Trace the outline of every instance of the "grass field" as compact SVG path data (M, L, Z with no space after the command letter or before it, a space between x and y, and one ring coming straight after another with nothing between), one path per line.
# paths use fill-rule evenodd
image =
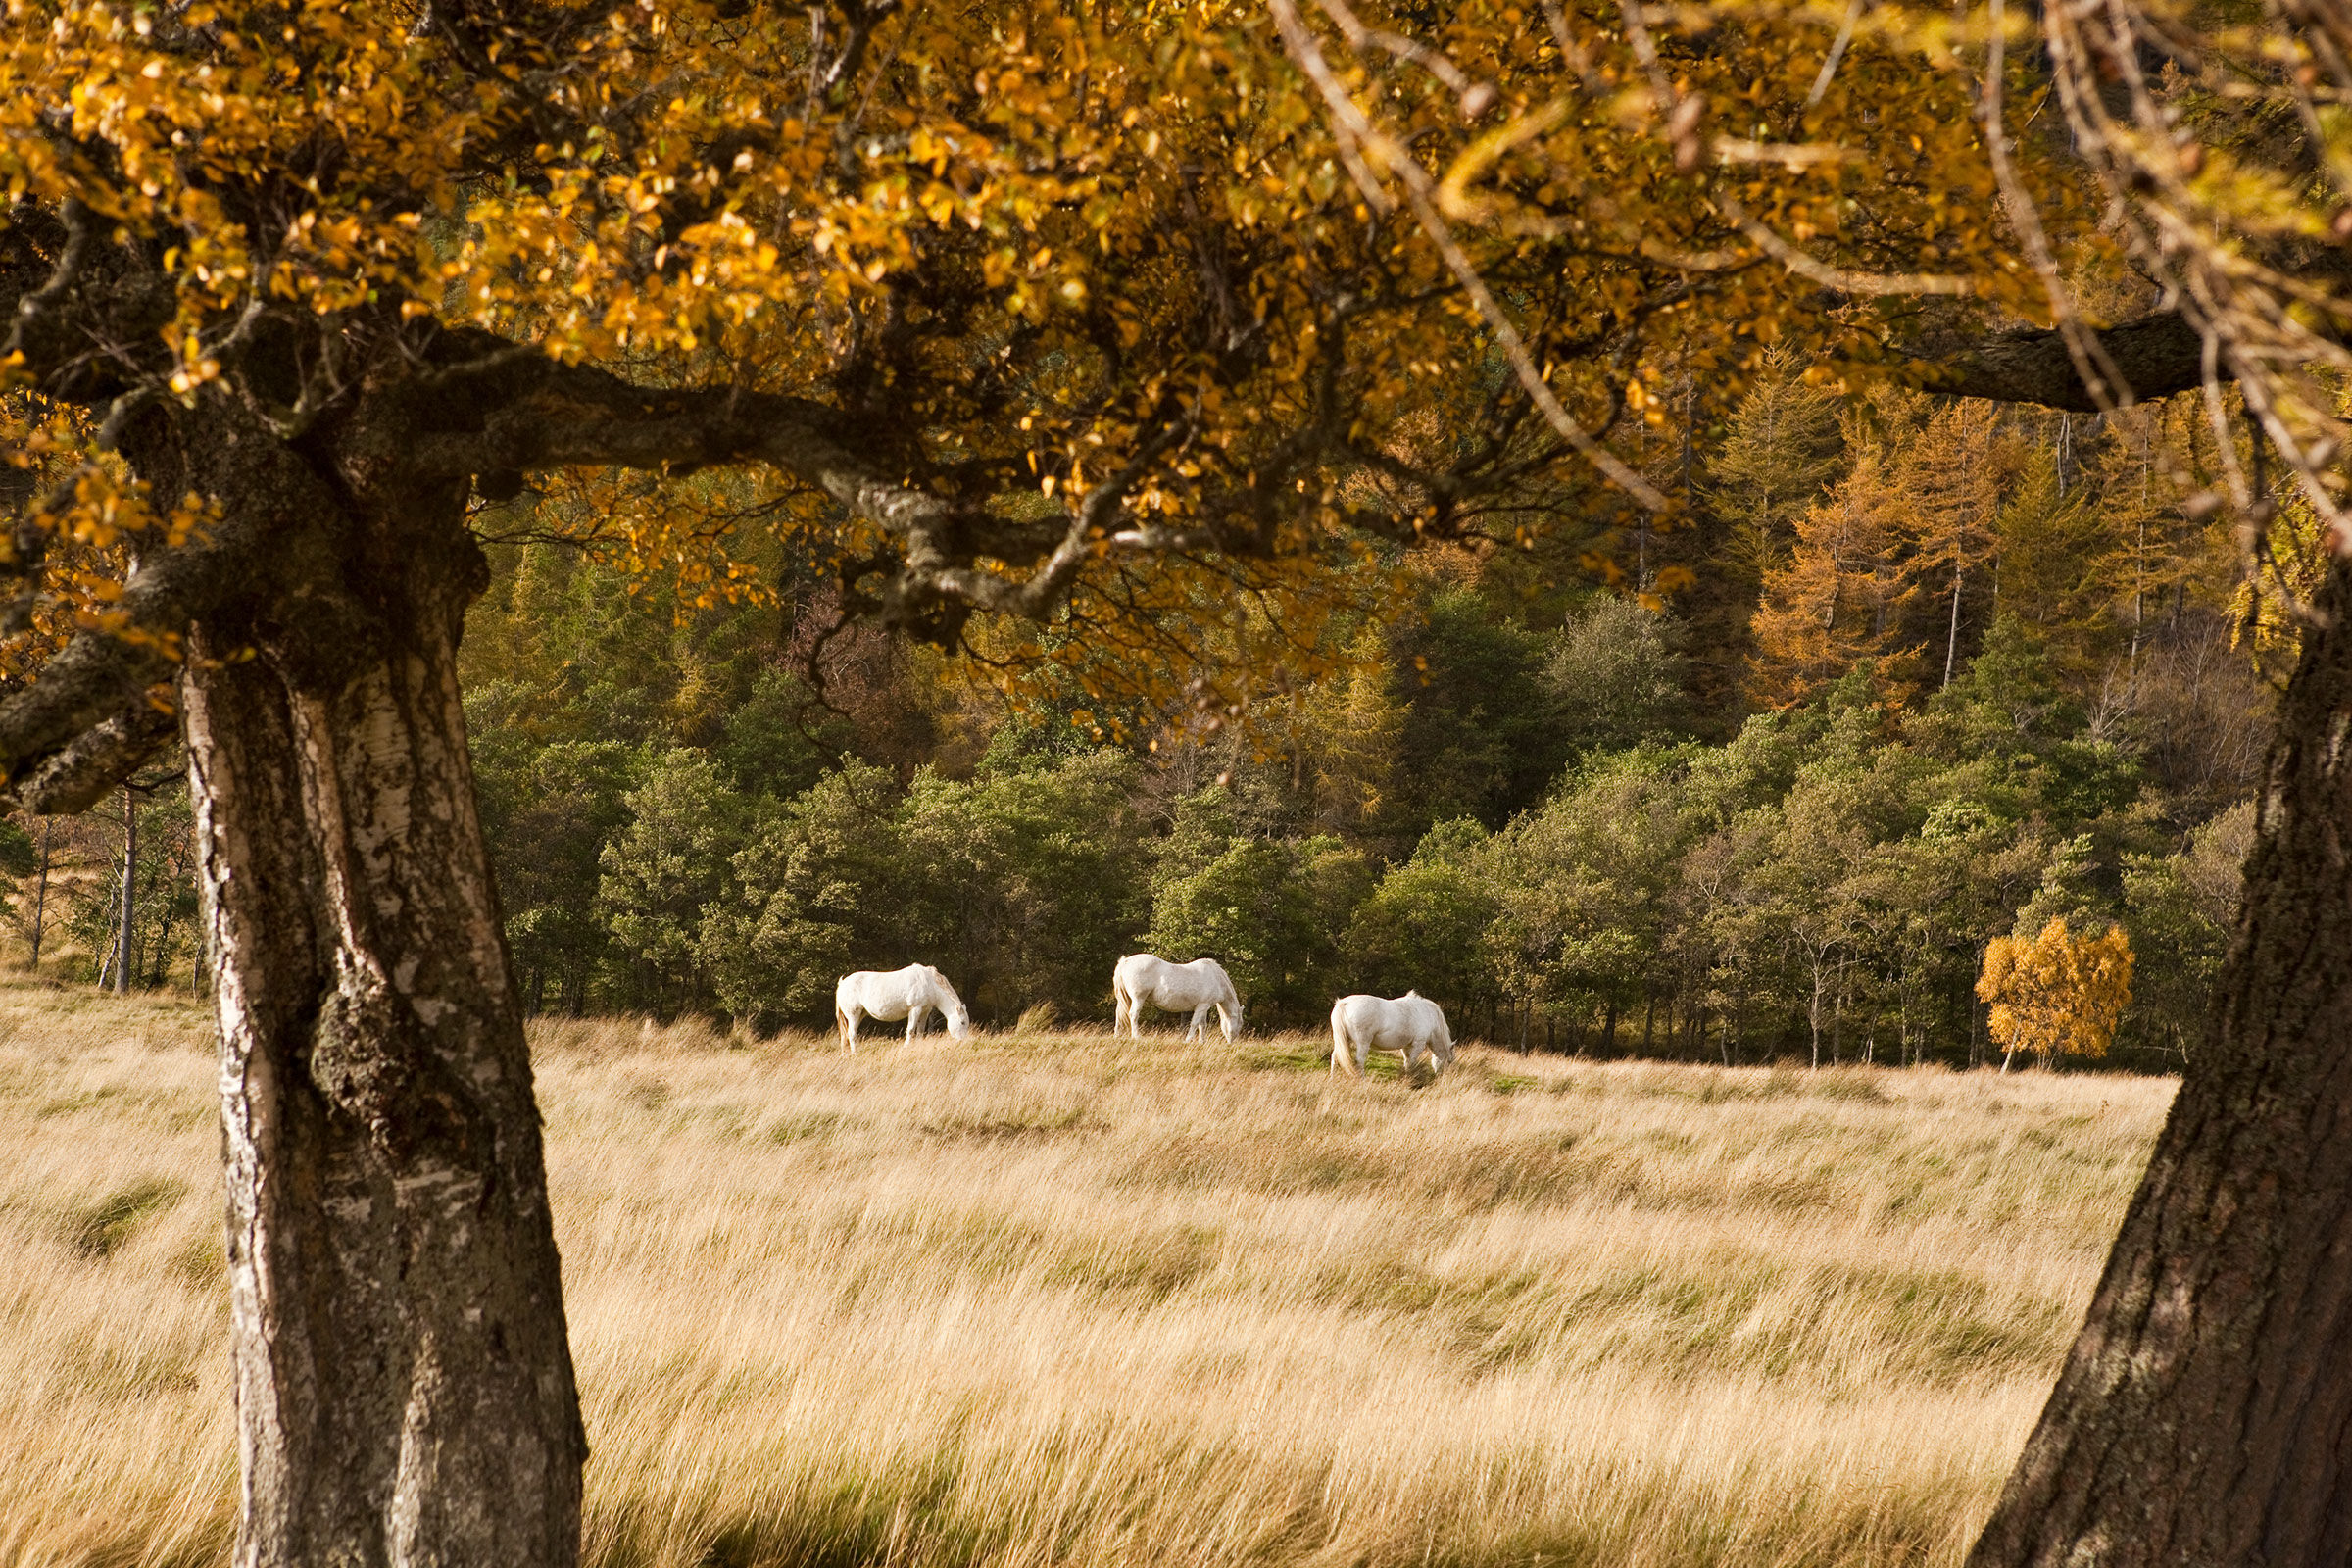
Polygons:
M1081 1035L879 1042L852 1059L805 1038L733 1049L703 1031L595 1022L536 1029L558 1220L590 1439L588 1559L597 1565L873 1565L1954 1564L2045 1395L2173 1085L2100 1076L1738 1070L1527 1059L1474 1048L1436 1085L1327 1084L1308 1041L1189 1047ZM234 1491L208 1025L193 1004L0 987L0 1563L205 1565L224 1560Z

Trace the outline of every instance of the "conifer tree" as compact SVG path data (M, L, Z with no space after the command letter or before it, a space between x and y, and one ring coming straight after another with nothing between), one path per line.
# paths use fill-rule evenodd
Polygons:
M1796 521L1819 498L1841 465L1840 399L1834 388L1807 379L1795 355L1783 348L1768 355L1762 370L1732 411L1723 441L1708 459L1706 503L1723 527L1722 559L1752 592L1769 572L1783 564L1794 545Z
M1921 593L1909 569L1906 546L1921 531L1916 501L1905 487L1898 463L1877 437L1856 441L1851 470L1827 496L1795 519L1795 544L1788 562L1767 571L1751 629L1754 644L1748 689L1751 699L1768 706L1787 706L1840 677L1863 660L1876 661L1895 695L1905 689L1919 646L1908 613Z
M2118 518L2082 485L2063 486L2056 454L2045 450L2031 455L2015 473L1994 523L1998 554L1998 612L2030 626L2057 663L2074 672L2087 671L2114 642L2118 569L2129 563L2119 561L2119 535L2132 520Z
M2001 436L1997 406L1981 400L1953 400L1935 409L1922 424L1904 434L1893 466L1893 483L1910 503L1897 514L1913 528L1901 570L1915 587L1920 639L1937 652L1930 658L1930 677L1938 688L1949 685L1957 668L1966 609L1973 591L1980 602L1989 602L1995 519L2005 477L2014 465L2015 443Z

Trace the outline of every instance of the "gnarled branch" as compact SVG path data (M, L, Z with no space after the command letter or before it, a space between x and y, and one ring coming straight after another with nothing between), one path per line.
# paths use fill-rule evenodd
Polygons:
M1939 336L1910 346L1923 380L1931 389L1948 394L2034 404L2075 413L2102 412L2061 332L2044 328L1947 338ZM2090 335L2096 339L2125 384L2113 390L2119 401L2144 401L2200 386L2204 375L2203 337L2179 313L2163 312Z

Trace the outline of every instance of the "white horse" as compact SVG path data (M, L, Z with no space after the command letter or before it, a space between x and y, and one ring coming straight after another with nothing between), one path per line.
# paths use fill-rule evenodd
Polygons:
M1336 1003L1330 1015L1333 1040L1332 1069L1335 1074L1343 1065L1352 1075L1361 1078L1371 1050L1394 1050L1402 1053L1407 1074L1425 1051L1432 1059L1434 1072L1452 1064L1454 1050L1449 1028L1440 1005L1410 990L1403 997L1391 1000L1365 994L1346 996Z
M1134 1038L1140 1039L1140 1009L1147 1003L1164 1011L1191 1011L1192 1015L1184 1040L1205 1039L1205 1014L1215 1006L1225 1040L1232 1043L1243 1023L1243 1007L1228 973L1215 960L1203 957L1185 964L1171 963L1147 953L1122 956L1113 971L1114 1039L1123 1024Z
M888 1021L906 1018L906 1040L913 1040L930 1009L942 1011L950 1035L958 1042L968 1039L971 1031L967 1010L953 987L937 968L917 963L893 971L858 971L841 977L836 990L836 1023L850 1052L855 1053L859 1023L867 1017Z

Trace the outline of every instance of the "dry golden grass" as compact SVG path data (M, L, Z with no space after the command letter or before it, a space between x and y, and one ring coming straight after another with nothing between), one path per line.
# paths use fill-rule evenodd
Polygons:
M596 1022L536 1030L571 1318L592 1445L586 1553L601 1565L1875 1564L1956 1562L2044 1396L2173 1085L2098 1076L1823 1073L1531 1061L1475 1048L1435 1086L1326 1084L1310 1041L1196 1048L1059 1033L875 1044L853 1060L806 1038L732 1049L704 1031ZM233 1497L207 1029L193 1007L0 988L0 1562L207 1565L223 1559Z

